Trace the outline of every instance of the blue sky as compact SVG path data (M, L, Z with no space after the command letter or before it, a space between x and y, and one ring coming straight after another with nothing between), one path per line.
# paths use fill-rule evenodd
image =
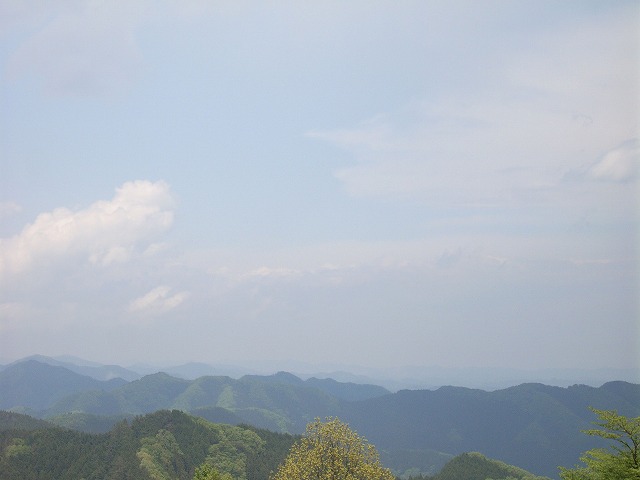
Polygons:
M378 2L38 1L4 1L0 6L0 356L8 360L31 354L71 354L102 362L245 363L384 366L423 365L540 368L627 368L639 365L638 218L640 7L636 2L534 1Z

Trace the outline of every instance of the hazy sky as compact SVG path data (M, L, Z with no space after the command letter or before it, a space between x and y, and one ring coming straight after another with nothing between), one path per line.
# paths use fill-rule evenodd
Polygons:
M5 0L0 3L0 356L4 361L32 354L71 354L102 362L299 362L376 366L634 367L639 365L638 217L640 5L637 1L415 1L283 2Z

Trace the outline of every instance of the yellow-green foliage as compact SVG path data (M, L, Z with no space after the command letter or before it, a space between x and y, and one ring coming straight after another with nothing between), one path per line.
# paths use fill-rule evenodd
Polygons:
M247 477L247 455L255 454L264 448L265 442L255 432L238 427L226 425L216 425L210 424L209 428L216 431L218 439L217 443L210 446L206 460L206 463L212 466L218 471L223 474L227 474L235 480L245 480Z
M197 468L196 469L194 475L193 480L234 480L232 476L226 473L222 474L212 466L208 463L204 463L204 464Z
M31 452L31 448L26 444L24 439L20 438L14 438L9 445L5 448L5 452L4 452L7 457L15 457L20 455L27 454Z
M600 428L587 430L583 432L589 435L596 436L615 441L610 450L602 449L593 449L586 452L580 459L586 466L572 469L560 468L560 476L564 480L640 480L640 417L628 418L620 415L614 410L609 411L592 409L599 416L600 421L594 423Z
M178 477L184 470L184 455L172 433L162 428L155 436L142 438L142 446L136 455L140 461L140 465L149 475L154 480L172 480Z
M335 418L329 418L325 423L317 419L308 425L304 437L292 447L288 456L270 480L395 480L389 469L384 468L380 463L378 454L375 448L346 425Z

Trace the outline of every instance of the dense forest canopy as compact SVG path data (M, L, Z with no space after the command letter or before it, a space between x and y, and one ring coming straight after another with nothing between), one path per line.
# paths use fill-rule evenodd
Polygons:
M304 438L249 427L217 424L175 410L157 412L118 423L109 433L89 434L65 429L13 412L0 412L0 480L36 478L44 480L110 479L151 480L165 479L172 480L259 480L298 478L290 472L301 465L313 465L325 455L334 459L333 467L348 465L361 476L305 477L300 478L391 479L395 478L379 461L374 447L337 419L311 422ZM419 478L438 480L474 480L479 475L490 475L496 480L503 478L528 480L541 479L524 470L473 453L460 455L452 459L438 475ZM350 461L342 464L342 455L349 455Z

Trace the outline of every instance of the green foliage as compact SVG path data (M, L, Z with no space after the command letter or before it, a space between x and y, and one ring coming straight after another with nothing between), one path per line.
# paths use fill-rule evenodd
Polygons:
M233 480L232 476L228 474L222 474L207 462L196 469L192 480Z
M247 457L247 480L266 480L270 475L284 460L287 456L292 446L301 437L284 434L262 429L257 429L253 427L247 427L247 429L255 432L265 443L265 447L254 454Z
M479 453L475 452L470 452L459 455L446 464L440 472L431 478L434 480L458 480L462 479L467 480L505 480L509 479L526 480L542 480L547 477L538 477L523 469L505 463L497 460L490 459Z
M24 439L20 438L15 438L4 448L4 454L8 457L23 455L31 453L32 450L31 447L27 445Z
M83 413L105 416L111 416L122 415L122 412L127 411L124 405L124 401L118 397L117 393L100 390L92 390L88 391L84 391L69 395L57 401L47 410L46 415L50 417L54 417L68 412ZM139 413L133 411L130 413Z
M190 410L188 410L190 414L203 418L213 423L221 423L235 425L246 423L242 418L230 411L221 407L211 406L213 407L200 407Z
M47 428L51 427L52 425L45 421L36 419L30 416L19 413L0 410L0 430L9 430L13 429L28 430L33 430Z
M109 433L96 435L62 429L43 422L32 424L46 427L34 430L0 429L0 480L36 479L43 480L153 480L157 479L190 480L198 466L209 465L221 475L221 480L228 480L232 473L235 480L265 480L285 458L294 438L290 436L246 427L213 424L203 419L189 416L180 411L159 411L130 421L120 421ZM21 424L31 424L25 416L17 416ZM13 414L6 418L15 418Z
M378 454L374 446L370 444L338 419L330 418L324 423L317 419L308 425L305 435L302 440L293 445L288 457L271 478L275 480L394 480L392 473L380 464Z
M61 427L88 433L105 433L111 430L119 422L125 419L132 419L133 415L122 415L108 416L96 415L79 412L70 412L58 415L47 417L47 421Z
M183 477L186 470L184 459L184 455L172 433L166 430L161 429L154 437L146 437L141 440L142 445L140 449L137 453L141 466L149 475L154 480L171 480L175 478Z
M248 456L257 454L264 448L265 443L255 432L237 427L222 425L216 425L211 427L216 429L218 434L218 441L209 447L209 454L206 459L208 463L216 467L216 469L223 473L228 474L233 478L239 480L247 480L247 460Z
M64 427L93 432L105 432L121 417L104 415L140 415L161 409L177 409L205 417L209 420L236 425L244 423L281 432L302 433L309 420L315 417L339 416L360 431L366 432L369 439L383 451L430 450L454 455L467 451L479 450L490 457L499 458L540 474L555 475L558 465L570 464L584 452L597 446L597 438L578 434L590 421L587 405L592 405L614 409L626 416L640 416L640 385L612 381L598 388L581 385L565 388L528 384L491 392L461 388L447 387L432 391L403 391L387 395L380 389L317 379L302 380L290 374L282 373L270 376L246 376L239 380L218 376L206 376L193 381L178 379L162 373L148 376L123 386L113 385L79 376L60 367L25 362L0 371L0 404L24 405L13 410L49 418ZM160 427L170 431L182 449L187 463L192 466L201 464L209 454L209 447L215 442L203 426L193 431L193 441L185 438L192 426L166 411L155 420L147 419L144 423L161 423L151 430L138 433L136 420L131 423L137 439L155 435ZM384 456L384 464L403 474L434 472L429 465L419 462L391 465ZM253 458L259 458L263 453L247 456L247 478L251 475ZM194 448L183 448L188 443Z
M140 414L152 412L162 409L171 408L174 401L188 386L191 382L173 377L163 372L145 376L112 392L122 407L122 413L127 413Z
M611 382L597 388L582 385L567 388L551 387L539 384L527 384L490 392L458 387L444 387L434 391L426 390L404 391L364 401L344 403L339 416L359 431L367 432L367 438L381 450L430 449L456 455L464 452L479 451L491 458L498 458L510 464L519 466L538 475L557 476L557 466L570 464L584 451L597 446L596 440L577 433L589 425L587 404L615 408L626 415L640 415L640 386L623 382Z
M595 436L614 441L609 450L603 449L592 449L586 452L580 459L586 466L572 469L560 468L560 476L565 480L614 480L618 479L633 480L640 480L640 417L628 418L618 414L616 410L600 410L590 409L599 416L600 421L593 423L601 428L585 430L582 432L591 436Z
M106 435L90 435L52 427L40 430L7 430L0 432L0 479L5 480L36 478L40 480L75 480L83 478L89 480L105 479L110 480L142 480L150 478L139 470L138 462L135 456L135 445L130 455L124 455L119 445L126 445L126 436L119 435L113 439Z

